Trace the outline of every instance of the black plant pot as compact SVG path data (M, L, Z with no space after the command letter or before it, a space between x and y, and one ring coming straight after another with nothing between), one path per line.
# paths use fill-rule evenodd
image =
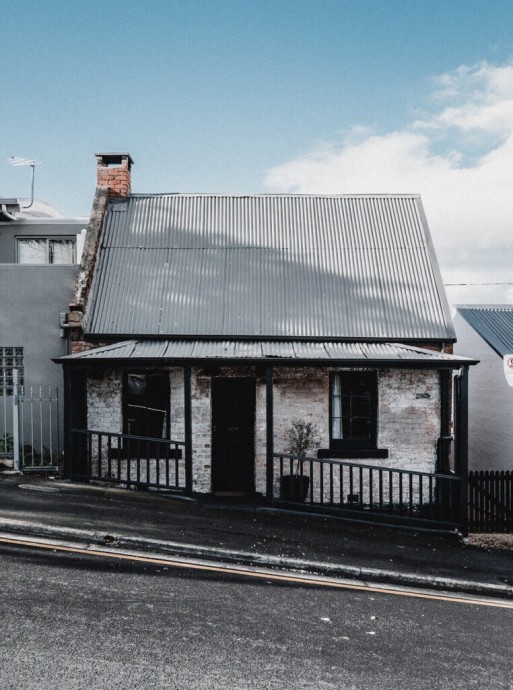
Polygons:
M286 475L281 477L281 498L286 501L297 502L304 502L308 493L310 479L308 476L300 475Z

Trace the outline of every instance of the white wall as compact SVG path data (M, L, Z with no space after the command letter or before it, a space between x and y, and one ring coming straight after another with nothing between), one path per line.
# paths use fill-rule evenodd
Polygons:
M454 320L458 342L454 349L455 353L481 360L478 365L470 367L469 376L469 469L474 470L513 470L513 388L508 385L504 376L502 359L458 313Z

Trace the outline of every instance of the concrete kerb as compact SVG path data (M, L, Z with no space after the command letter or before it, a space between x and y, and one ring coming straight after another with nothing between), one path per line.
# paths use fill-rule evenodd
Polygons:
M285 557L215 548L193 544L187 544L151 539L144 539L116 534L101 533L73 528L51 526L12 519L0 518L0 530L14 535L52 539L59 541L77 541L99 546L108 546L111 551L126 549L148 553L185 558L198 558L215 563L235 564L241 566L268 568L296 573L334 577L348 578L364 582L380 583L459 593L505 598L513 598L513 586L492 584L452 578L438 577L413 573L329 563Z

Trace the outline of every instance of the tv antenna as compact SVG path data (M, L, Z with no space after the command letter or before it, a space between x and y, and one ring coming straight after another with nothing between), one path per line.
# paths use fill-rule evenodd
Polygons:
M7 162L16 167L25 166L29 166L32 168L31 177L31 203L27 206L23 207L23 209L28 209L33 205L34 199L34 188L35 170L35 166L41 164L41 162L35 159L30 159L25 157L17 156L12 156L6 160Z

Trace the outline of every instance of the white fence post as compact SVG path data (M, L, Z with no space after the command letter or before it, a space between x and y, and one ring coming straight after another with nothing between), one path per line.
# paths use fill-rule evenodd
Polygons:
M20 393L19 386L19 371L16 369L13 370L13 450L14 456L13 461L14 471L19 472L21 471L20 455L19 422Z

